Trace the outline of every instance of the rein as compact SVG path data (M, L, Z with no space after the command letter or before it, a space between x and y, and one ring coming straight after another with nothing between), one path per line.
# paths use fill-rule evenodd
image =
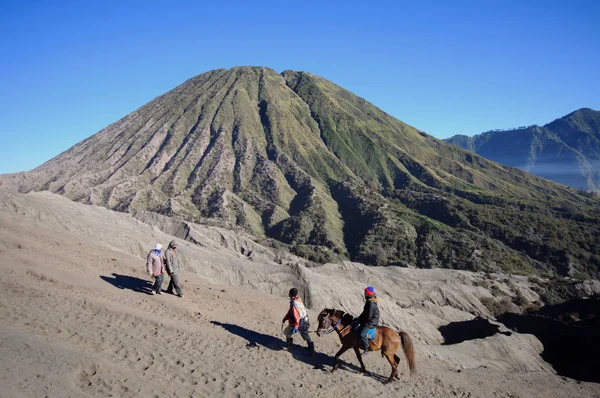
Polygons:
M340 335L347 329L353 326L352 322L351 324L348 325L342 329L339 333Z
M330 329L320 332L326 335L332 333L340 323L343 318L346 314L346 312L343 312L343 313L335 324ZM331 325L331 322L329 316L327 318ZM345 330L347 327L343 329Z

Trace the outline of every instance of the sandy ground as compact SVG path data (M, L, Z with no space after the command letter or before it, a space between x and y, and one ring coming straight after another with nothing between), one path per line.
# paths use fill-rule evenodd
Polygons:
M339 342L335 334L315 339L317 354L310 358L300 338L291 352L283 350L280 322L287 309L287 299L250 286L232 286L197 272L183 271L184 298L167 295L150 296L150 278L143 273L144 259L103 243L80 230L65 231L39 218L35 220L5 205L0 212L0 391L1 397L71 397L94 396L136 397L251 396L308 396L487 397L600 397L600 386L556 376L539 357L532 359L532 354L543 349L533 336L525 335L519 337L499 335L449 346L434 344L427 335L415 336L418 376L410 378L403 356L400 380L386 386L382 382L391 372L385 359L373 353L365 359L369 374L363 377L356 372L358 363L352 352L344 354L342 367L334 376L329 373ZM317 287L321 278L331 278L335 267L326 267L314 279ZM315 305L338 299L314 294ZM420 313L416 310L414 317L416 324ZM310 311L314 323L316 311ZM524 357L515 359L520 350ZM78 217L73 212L64 217ZM350 267L345 272L359 272Z

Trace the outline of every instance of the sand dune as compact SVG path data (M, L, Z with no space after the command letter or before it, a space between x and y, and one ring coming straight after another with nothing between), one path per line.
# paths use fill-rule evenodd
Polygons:
M259 245L240 234L196 225L193 234L202 246L188 242L180 243L184 264L184 299L169 295L152 296L148 294L150 283L141 257L157 240L166 243L174 237L128 215L76 203L48 193L22 195L0 191L0 342L0 397L158 396L304 396L489 397L600 397L600 386L557 376L539 355L543 347L535 337L512 332L445 346L438 328L453 321L465 321L488 312L479 299L491 293L473 283L480 274L442 270L380 269L349 263L313 267L292 256L274 261L280 253ZM300 286L311 306L311 320L323 306L334 306L357 314L362 306L361 291L366 283L376 286L380 295L383 322L409 332L416 344L418 376L410 379L405 361L401 361L401 380L386 386L382 382L389 374L389 364L376 354L366 357L368 376L359 376L356 357L346 352L341 370L333 376L329 373L339 343L336 335L315 338L317 354L309 358L301 341L291 352L283 351L279 324L287 308L286 290L293 285ZM509 289L501 281L509 277L512 285L534 298L525 278L498 276L498 289ZM241 253L240 247L253 248L252 260Z

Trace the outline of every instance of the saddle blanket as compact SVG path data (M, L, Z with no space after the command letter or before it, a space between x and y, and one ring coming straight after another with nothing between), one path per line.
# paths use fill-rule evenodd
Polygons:
M375 337L376 328L373 328L368 331L367 336L368 340L373 340Z
M371 328L367 333L367 338L368 340L372 340L375 338L376 328ZM353 328L355 333L357 333L360 325L355 325Z

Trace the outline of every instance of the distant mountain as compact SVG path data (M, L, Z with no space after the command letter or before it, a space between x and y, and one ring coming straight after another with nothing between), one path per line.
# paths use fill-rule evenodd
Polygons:
M491 131L473 136L457 135L447 139L445 141L474 152L488 159L510 166L519 168L545 178L579 189L600 190L600 112L583 108L544 126L533 126L506 131Z
M249 231L258 240L288 249L315 262L350 259L369 264L582 275L600 275L600 215L597 211L600 201L577 194L576 190L545 180L514 168L505 167L430 136L394 118L363 99L326 80L306 72L286 71L280 74L264 67L240 67L211 71L195 77L149 103L30 172L0 176L0 187L23 192L49 190L75 200L125 212L151 211L196 222Z

